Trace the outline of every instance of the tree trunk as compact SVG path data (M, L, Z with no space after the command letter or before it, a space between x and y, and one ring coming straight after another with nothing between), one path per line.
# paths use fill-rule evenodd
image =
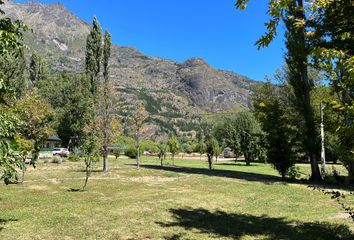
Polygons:
M310 80L308 74L308 58L309 52L306 43L306 30L304 26L296 26L296 20L302 20L306 21L306 17L303 6L303 0L294 0L289 4L289 8L285 22L287 28L286 39L286 44L288 51L286 58L286 61L289 69L288 74L289 82L293 89L296 99L296 106L300 114L303 118L305 122L304 140L303 142L311 161L311 181L321 181L321 176L318 164L319 154L319 143L317 134L313 108L312 108L310 95L313 84Z
M109 171L108 160L108 150L107 146L104 146L103 155L103 172L107 172Z
M348 172L349 182L352 183L354 182L354 161L350 161L348 164Z
M140 166L140 147L138 144L137 149L136 159L137 161L137 167L139 170Z
M173 166L175 166L175 162L174 159L175 155L176 154L172 153L172 162Z
M87 186L88 181L91 173L91 159L89 158L86 163L86 170L85 168L86 175L83 187L82 186L82 191L85 191Z
M207 154L209 167L209 170L212 170L213 160L213 155L211 154Z

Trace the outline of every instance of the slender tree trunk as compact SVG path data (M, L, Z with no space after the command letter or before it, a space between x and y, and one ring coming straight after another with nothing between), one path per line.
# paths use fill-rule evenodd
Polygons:
M175 156L175 155L176 154L172 153L172 160L173 164L172 162L173 166L175 166L175 160L174 162L175 158L174 160Z
M107 172L109 171L108 158L108 151L107 147L104 147L103 154L103 172Z
M140 140L138 136L137 141L137 149L136 147L137 153L136 152L137 167L139 170L140 166Z
M213 160L213 155L211 154L207 154L209 167L209 170L212 170Z
M87 161L89 162L86 162L86 167L85 171L86 175L83 187L82 186L82 191L85 191L87 186L88 182L91 172L91 161L90 156L88 160Z
M319 156L319 143L316 128L314 113L311 103L311 99L310 95L313 84L310 80L308 74L308 49L306 45L306 31L305 26L297 26L295 21L300 20L306 21L306 17L303 6L303 0L293 0L289 5L289 9L288 14L289 18L285 21L287 29L286 39L287 39L286 43L288 51L286 58L286 61L288 65L289 73L289 82L293 89L296 97L296 105L300 114L303 116L305 123L304 144L307 149L308 154L310 158L312 175L311 176L312 181L321 181L321 176L318 164Z

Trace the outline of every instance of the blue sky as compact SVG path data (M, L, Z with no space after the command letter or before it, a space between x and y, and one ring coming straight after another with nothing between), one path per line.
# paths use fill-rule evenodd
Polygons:
M245 11L239 11L234 8L234 0L154 0L150 1L140 0L42 0L43 3L54 2L62 2L70 10L86 21L91 22L94 15L97 16L103 28L112 32L113 42L120 45L134 47L148 55L161 57L181 62L192 57L204 58L209 64L216 68L230 70L257 80L264 80L265 75L272 75L276 69L281 67L283 63L284 46L282 33L268 48L257 50L253 43L261 36L265 29L264 24L267 19L266 13L267 1L253 0Z

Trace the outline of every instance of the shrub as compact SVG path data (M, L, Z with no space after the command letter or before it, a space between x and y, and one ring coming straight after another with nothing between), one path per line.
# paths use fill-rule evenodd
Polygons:
M52 161L52 163L61 164L62 162L62 158L58 156L53 156Z
M68 159L69 161L73 162L77 162L81 160L82 153L81 153L80 149L76 148L74 148L72 152L69 154Z
M125 151L125 155L132 159L135 159L137 156L137 151L135 146L128 146L128 147ZM141 147L140 149L140 155L142 155L142 151L143 151Z

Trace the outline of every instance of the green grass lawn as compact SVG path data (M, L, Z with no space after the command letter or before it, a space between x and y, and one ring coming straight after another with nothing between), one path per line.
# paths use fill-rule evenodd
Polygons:
M267 164L254 164L248 167L242 163L217 163L214 171L207 170L207 163L196 160L176 159L176 167L168 166L161 168L158 164L158 159L144 157L141 169L136 169L134 160L121 158L117 160L110 159L111 172L107 173L95 171L89 181L87 192L69 192L69 188L81 188L84 178L83 163L39 164L37 168L28 170L24 185L14 185L6 186L0 183L0 239L112 239L287 239L291 240L314 239L354 239L354 225L338 204L327 195L317 191L312 191L306 184L292 183L282 183L276 172ZM305 177L309 172L309 165L299 165ZM101 169L101 163L97 163L97 169ZM353 199L349 198L345 200L354 203Z

